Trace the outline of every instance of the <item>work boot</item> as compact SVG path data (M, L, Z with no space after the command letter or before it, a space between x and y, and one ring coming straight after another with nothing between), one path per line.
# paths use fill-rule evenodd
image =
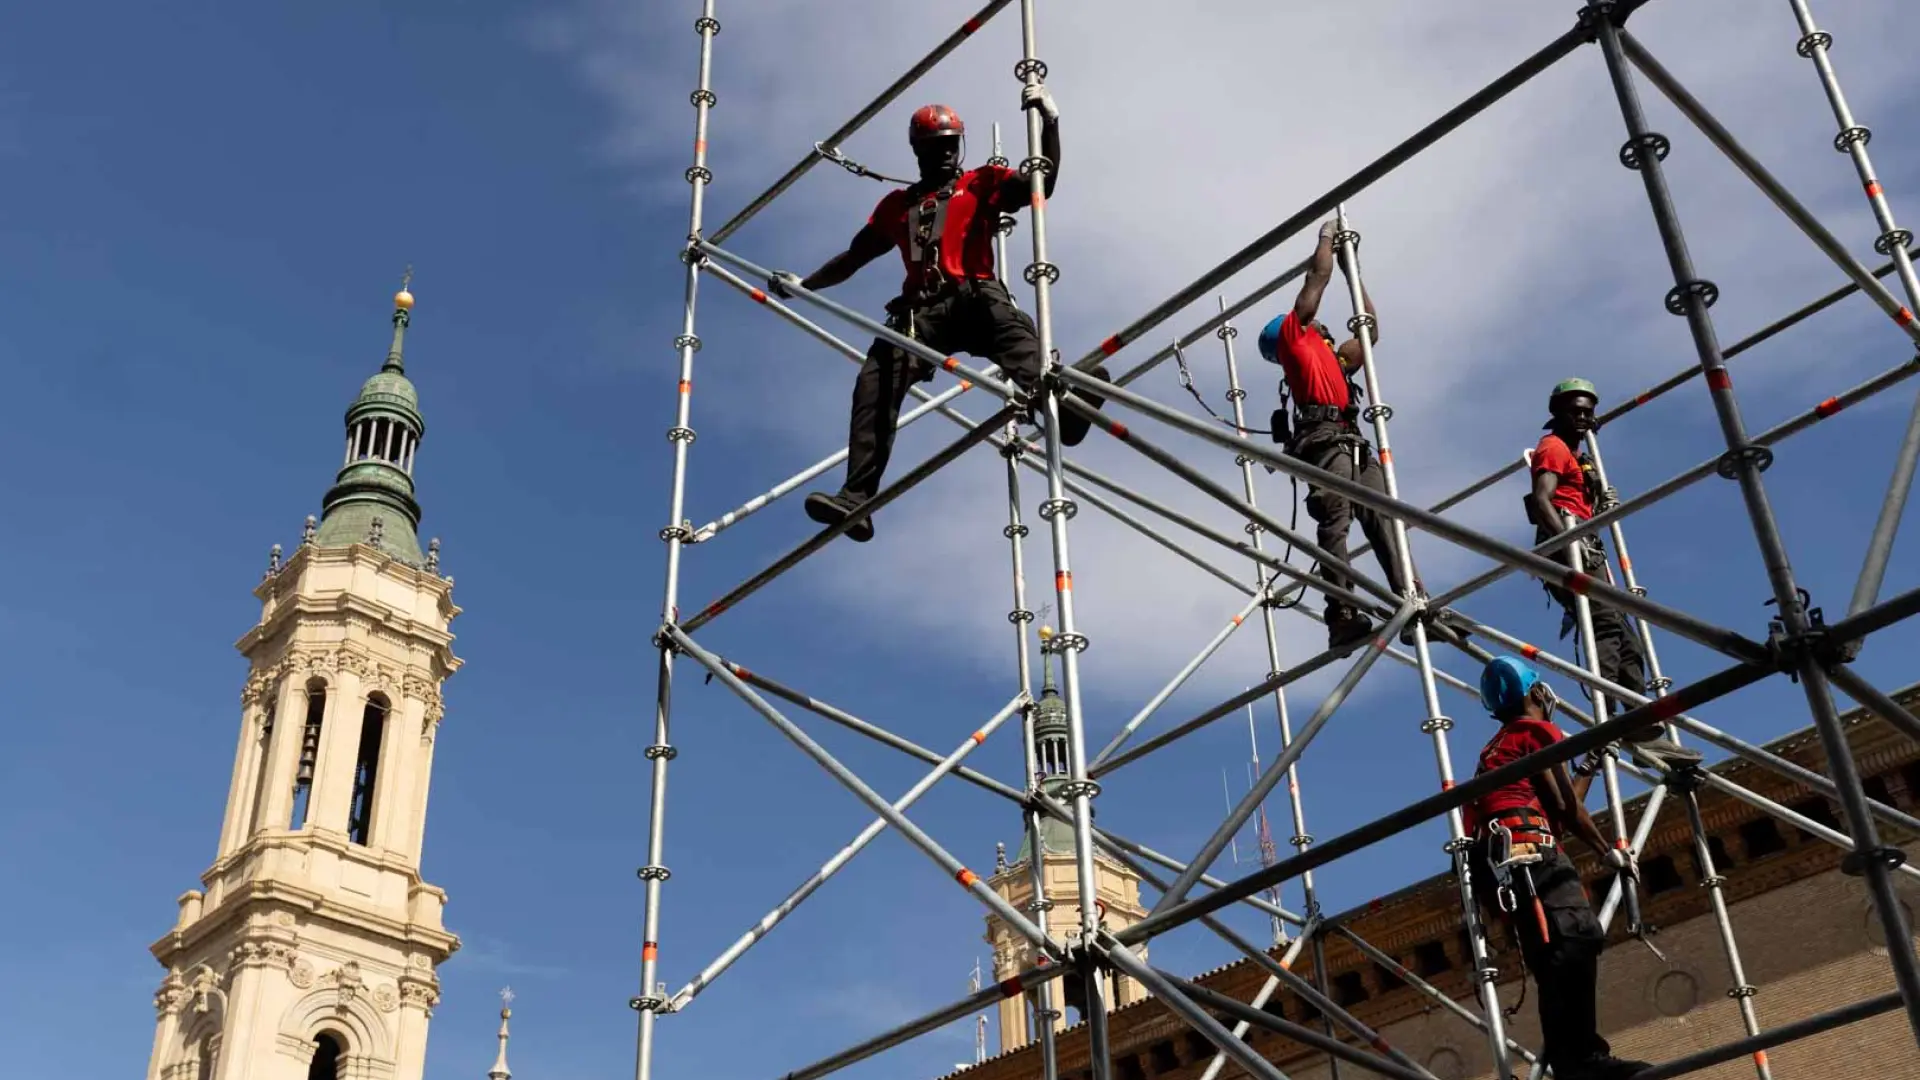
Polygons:
M832 495L816 492L809 495L804 504L807 515L814 521L828 527L838 525L862 505L861 501L843 491ZM846 530L845 536L856 542L864 543L872 539L874 532L873 518L869 517Z
M1063 405L1060 410L1061 430L1060 434L1062 443L1067 446L1077 446L1086 439L1091 427L1091 420L1075 411L1067 408ZM1082 388L1076 388L1069 392L1097 410L1104 405L1105 398ZM1086 373L1104 382L1112 382L1111 374L1104 365L1096 365Z
M1560 1080L1628 1080L1640 1072L1652 1068L1649 1062L1617 1058L1606 1054L1577 1064L1567 1070ZM1562 1072L1556 1067L1555 1072L1557 1076Z
M1326 620L1328 631L1328 650L1348 649L1365 641L1373 629L1373 623L1365 613L1349 608L1336 608L1328 611Z
M1652 731L1655 737L1645 740L1630 736L1622 741L1625 747L1651 761L1665 771L1669 771L1698 766L1705 760L1700 751L1678 745L1659 733L1660 729L1656 728Z

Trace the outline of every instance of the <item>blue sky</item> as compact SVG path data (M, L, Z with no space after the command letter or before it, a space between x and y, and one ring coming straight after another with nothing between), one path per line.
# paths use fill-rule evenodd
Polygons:
M213 853L245 666L230 647L258 615L250 593L273 542L292 546L336 468L342 409L385 352L389 295L410 262L419 300L407 354L429 424L415 475L463 615L436 771L425 867L466 945L444 969L427 1076L481 1076L491 1061L496 987L516 987L515 1072L542 1079L622 1075L631 1065L651 704L674 368L695 4L287 8L42 5L16 14L1 48L0 364L14 409L1 431L15 511L0 517L0 622L12 732L0 771L0 813L16 873L0 907L13 979L0 984L15 1066L26 1075L125 1076L148 1055L157 967L146 952ZM1637 180L1612 162L1622 132L1590 49L1354 204L1383 316L1381 358L1407 494L1429 502L1533 442L1546 387L1584 372L1617 397L1691 362L1683 325L1657 307L1668 284ZM1041 35L1065 118L1068 161L1053 211L1060 343L1074 356L1561 29L1562 15L1510 1L1449 30L1362 5L1346 23L1299 15L1301 40L1348 41L1397 73L1364 83L1333 53L1295 58L1306 96L1262 67L1280 15L1248 9L1159 28L1062 9ZM708 646L939 749L952 747L1012 692L999 460L980 454L883 516L875 544L838 544L703 633ZM661 1024L659 1075L776 1075L963 993L984 930L975 904L889 833L691 1007ZM669 826L662 976L677 987L866 823L864 810L748 711L681 668ZM793 3L729 12L717 48L713 211L725 217L977 5L944 2L880 19L869 2L835 26ZM704 522L839 446L852 368L707 282L689 515ZM1637 15L1634 29L1866 260L1873 231L1787 12L1740 18L1729 1ZM1089 736L1100 744L1240 606L1236 596L1085 511L1072 526L1086 623ZM1656 124L1674 138L1673 180L1725 342L1837 284L1839 275L1647 90ZM1843 608L1915 389L1909 385L1789 443L1765 478L1802 582L1831 614ZM1415 680L1386 664L1308 754L1303 782L1311 831L1327 837L1434 787ZM1713 481L1633 521L1635 563L1656 597L1760 637L1768 592L1734 486ZM1735 362L1736 388L1756 432L1912 354L1858 298ZM1101 823L1184 858L1218 820L1222 768L1244 786L1245 725L1226 722L1108 783ZM1840 69L1897 212L1920 215L1920 153L1892 119L1912 112L1890 3L1829 6ZM949 100L974 119L977 162L989 119L1016 126L1009 14L847 147L884 172L905 162L895 132L919 98ZM737 238L749 258L807 271L850 234L882 188L821 170ZM1609 466L1633 492L1717 452L1718 431L1696 383L1609 433ZM807 534L797 506L783 502L687 558L682 604L691 611ZM1323 902L1337 910L1443 868L1431 825L1322 873ZM974 789L940 787L914 818L976 868L1016 837L1016 817ZM1246 630L1149 725L1157 731L1265 674L1257 627ZM1702 710L1701 717L1757 742L1806 722L1798 689L1781 681ZM1466 609L1543 642L1558 619L1534 585L1509 579ZM930 1077L972 1053L964 1023L847 1074ZM800 718L884 793L910 787L918 765ZM1137 458L1096 438L1082 455L1093 466L1202 512ZM1885 687L1913 682L1914 631L1896 629L1858 665ZM1522 539L1513 481L1462 507L1461 520ZM1195 929L1153 943L1155 961L1193 971L1228 957ZM1445 587L1481 565L1417 539L1430 585ZM1682 681L1717 669L1715 658L1667 636L1662 655ZM954 433L930 420L902 438L895 476ZM973 762L1000 777L1018 776L1018 740L1001 734ZM1482 741L1477 708L1449 695L1463 765ZM875 311L895 276L877 266L842 295ZM1305 254L1303 238L1228 286L1234 296ZM1224 382L1216 352L1195 347L1196 377L1216 406ZM1920 566L1903 534L1887 591L1910 588ZM1172 436L1189 459L1236 485L1230 461ZM1256 417L1274 374L1243 355ZM1318 629L1291 618L1287 655L1309 656ZM1189 404L1165 370L1141 385L1160 400ZM1039 541L1027 549L1037 595L1052 565ZM1286 485L1266 479L1262 498L1285 511ZM1293 696L1303 719L1329 679Z

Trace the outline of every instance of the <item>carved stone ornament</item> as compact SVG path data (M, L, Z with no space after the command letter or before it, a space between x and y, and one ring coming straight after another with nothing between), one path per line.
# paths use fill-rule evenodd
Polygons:
M229 951L230 963L241 966L265 966L290 968L294 959L294 948L287 943L272 941L247 941Z
M296 960L289 970L288 977L291 984L298 989L305 990L313 986L316 978L316 974L311 964L306 959L302 958Z
M430 681L420 676L409 673L402 677L402 691L405 697L413 699L426 700L432 696L434 688Z
M338 993L337 1007L344 1012L365 988L366 984L357 961L350 960L341 966L328 974L326 981L337 989Z
M440 996L436 988L428 983L408 982L400 986L400 997L404 1004L418 1008L431 1014L431 1009L440 1002Z
M177 969L170 969L162 981L154 996L154 1003L157 1013L162 1017L179 1011L188 999L190 995Z
M297 920L291 911L280 910L273 913L272 919L273 925L283 928L292 928Z
M255 673L246 680L242 690L241 701L243 709L250 709L257 705L267 696L270 683L269 679L260 673Z
M398 1007L398 992L395 985L383 983L373 989L372 997L373 1003L381 1012L391 1013Z
M368 658L356 652L341 651L338 655L337 665L341 671L364 677L372 670L372 665Z

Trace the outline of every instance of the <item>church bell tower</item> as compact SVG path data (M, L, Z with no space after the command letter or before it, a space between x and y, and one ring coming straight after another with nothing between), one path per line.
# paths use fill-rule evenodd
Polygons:
M422 1080L429 1020L439 998L437 968L460 944L441 924L446 893L421 878L420 865L433 751L443 712L440 687L462 664L452 653L453 580L438 573L438 541L422 554L412 473L424 423L402 356L414 297L404 287L396 296L390 354L346 411L345 461L295 552L283 562L277 544L256 594L262 605L260 620L236 645L249 662L231 784L213 863L178 901L177 922L150 950L167 971L155 996L158 1020L147 1080Z

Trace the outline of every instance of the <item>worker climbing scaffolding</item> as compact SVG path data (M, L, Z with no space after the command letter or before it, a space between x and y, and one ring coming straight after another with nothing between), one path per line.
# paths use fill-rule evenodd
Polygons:
M1649 1065L1617 1058L1598 1031L1597 1002L1598 961L1606 936L1561 840L1575 835L1619 872L1637 880L1639 867L1633 853L1608 844L1583 804L1592 778L1574 779L1562 764L1534 776L1498 788L1463 809L1475 872L1471 876L1475 899L1494 921L1505 921L1538 988L1538 1011L1544 1042L1541 1056L1559 1080L1623 1080ZM1533 668L1517 658L1502 656L1486 665L1480 681L1481 703L1502 726L1480 753L1476 775L1492 771L1559 742L1565 735L1550 721L1558 697Z
M943 353L964 352L992 360L1028 395L1035 394L1046 362L1033 320L1016 306L995 272L994 241L1001 216L1029 203L1029 179L1019 171L997 163L963 171L966 125L952 108L935 103L917 109L909 120L909 142L919 167L919 180L885 195L846 249L803 279L777 272L767 282L767 292L789 299L791 284L818 291L843 282L891 248L900 250L906 273L900 295L886 305L888 327ZM853 388L846 479L839 493L811 493L804 504L809 517L825 526L838 525L877 493L891 453L901 410L909 385L933 378L934 365L878 338L870 346ZM1060 162L1059 113L1049 90L1037 82L1022 89L1022 107L1042 114L1042 152L1052 164L1045 175L1045 194L1051 196ZM1089 419L1062 409L1060 438L1067 445L1079 445L1089 431ZM857 543L872 539L874 527L870 517L851 526L846 534ZM1104 403L1095 395L1082 395L1096 407ZM1104 367L1093 373L1106 380Z
M1385 494L1384 476L1372 448L1357 424L1359 389L1350 381L1363 362L1357 335L1335 347L1333 335L1318 318L1320 305L1334 270L1337 221L1323 223L1311 264L1291 310L1267 323L1257 342L1262 357L1283 367L1282 395L1291 399L1290 415L1285 401L1274 413L1271 429L1290 455ZM1394 593L1408 595L1390 522L1376 511L1314 484L1305 503L1317 525L1317 545L1342 560L1339 566L1321 565L1321 574L1334 585L1352 587L1345 571L1350 526L1357 519ZM1372 619L1346 601L1329 594L1325 607L1329 649L1358 645L1373 629ZM1379 335L1371 294L1363 294L1369 342L1377 344ZM1410 641L1411 630L1403 632L1403 640Z
M1548 399L1550 418L1529 460L1532 484L1525 501L1528 517L1536 527L1536 545L1590 520L1596 511L1612 506L1613 496L1600 482L1590 457L1580 451L1581 443L1594 427L1598 396L1594 384L1583 378L1570 378L1555 385ZM1591 620L1593 654L1602 678L1641 693L1648 688L1646 662L1639 636L1624 614L1607 604L1579 596L1561 585L1543 581L1543 589L1563 608L1560 635L1563 639L1578 626L1579 607L1584 600ZM1610 581L1607 552L1597 532L1591 532L1558 549L1552 556L1576 571ZM1669 765L1695 764L1702 760L1699 752L1678 746L1666 738L1658 725L1638 730L1629 737L1637 746ZM1611 706L1624 710L1626 703L1614 701Z

